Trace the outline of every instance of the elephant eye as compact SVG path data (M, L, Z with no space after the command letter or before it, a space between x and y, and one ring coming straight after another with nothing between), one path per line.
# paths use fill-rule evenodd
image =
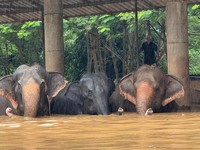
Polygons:
M21 84L18 82L17 83L17 88L16 86L17 89L15 90L20 91L22 90Z
M47 88L45 82L42 82L40 85L40 89L45 89L43 90L47 91Z
M161 88L157 87L156 86L155 91L159 91L160 89Z
M40 86L43 87L45 83L43 82L41 82Z
M88 97L91 98L92 98L93 94L94 93L90 90L88 90Z

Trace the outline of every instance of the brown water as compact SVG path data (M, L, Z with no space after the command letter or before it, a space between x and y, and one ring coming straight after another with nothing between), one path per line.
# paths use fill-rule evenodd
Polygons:
M143 149L141 150L162 149L166 150L177 149L200 149L200 113L188 113L162 113L144 117L139 116L135 113L127 113L121 116L114 115L104 116L91 116L87 115L73 116L55 116L36 118L30 118L18 117L16 118L0 117L0 150L21 150L36 150L47 149L64 150L68 149L70 150L74 149L83 150L112 150L116 149L119 150L126 149L124 150Z

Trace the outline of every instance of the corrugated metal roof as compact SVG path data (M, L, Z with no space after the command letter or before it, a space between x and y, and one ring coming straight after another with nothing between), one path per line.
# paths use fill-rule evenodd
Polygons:
M63 14L64 18L65 18L94 15L107 14L115 14L121 12L127 12L134 11L135 6L135 0L63 0ZM44 0L0 0L0 23L22 22L26 21L41 20L42 17L43 3ZM160 8L165 7L165 4L166 0L138 0L138 10L156 9ZM187 0L189 5L190 4L199 4L200 0Z

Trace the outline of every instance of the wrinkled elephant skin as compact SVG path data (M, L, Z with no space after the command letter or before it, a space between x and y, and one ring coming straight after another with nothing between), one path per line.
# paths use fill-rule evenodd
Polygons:
M122 109L126 112L134 112L136 111L135 106L135 105L126 99L121 95L120 94L119 87L120 86L116 85L116 89L115 90L112 94L109 99L109 107L111 108L111 112L116 112L114 113L118 112L119 107L120 108L124 108Z
M170 75L165 75L159 68L155 66L143 65L135 72L129 74L122 78L119 85L120 93L124 98L129 100L130 101L135 105L138 113L141 114L145 114L146 111L150 108L155 112L160 112L162 107L167 105L170 103L174 100L180 98L184 96L184 88L182 83L176 78Z
M107 78L107 76L103 73L92 73L90 74L86 74L78 81L72 82L69 86L64 88L52 101L51 106L51 112L55 114L67 114L71 115L86 114L96 115L99 114L106 115L110 113L110 110L108 104L108 99L109 97L112 93L115 87L114 82Z
M63 114L74 115L83 114L83 98L80 92L80 88L78 80L77 82L73 82L60 91L56 97L52 99L51 106L51 113L54 114Z
M17 115L25 116L30 117L35 117L39 116L48 115L50 114L49 109L49 104L52 97L56 95L60 90L66 86L66 82L61 74L54 72L47 72L44 68L39 65L36 64L32 66L24 65L19 66L13 74L4 77L0 79L0 95L6 98L12 105L14 109L13 112L16 112Z
M107 77L105 73L92 73L90 74L86 74L81 78L80 82L80 86L81 94L84 98L84 104L83 102L84 107L82 108L84 108L83 112L86 114L99 114L106 115L110 114L110 110L108 102L108 100L110 96L114 90L115 86L113 81L112 81Z

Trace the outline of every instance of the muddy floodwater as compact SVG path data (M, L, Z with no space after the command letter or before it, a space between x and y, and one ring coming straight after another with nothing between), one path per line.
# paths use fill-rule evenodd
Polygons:
M182 112L176 113L162 113L144 117L139 116L135 113L126 113L122 116L118 116L114 114L107 116L92 116L88 115L70 116L66 116L62 115L37 118L24 118L26 117L9 118L5 116L0 116L0 150L39 150L44 149L51 150L70 150L74 149L83 150L120 150L124 149L127 150L140 149L144 150L155 149L164 149L168 150L175 149L175 150L180 149L182 150L187 149L200 149L200 113Z

